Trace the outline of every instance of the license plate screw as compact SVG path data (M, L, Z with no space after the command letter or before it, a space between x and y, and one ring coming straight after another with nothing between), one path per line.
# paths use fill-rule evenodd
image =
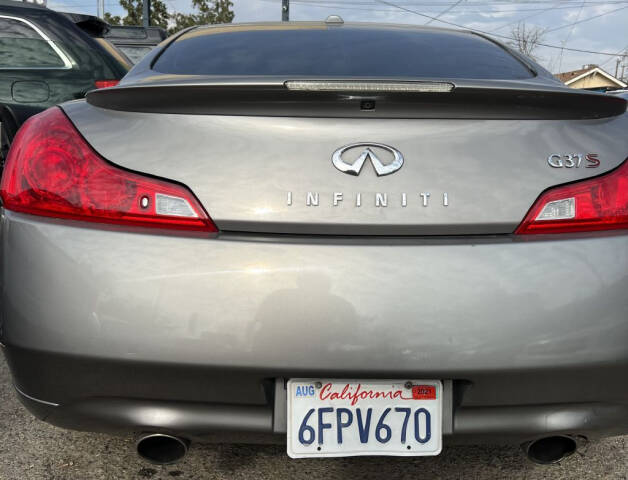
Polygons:
M322 388L322 383L320 382L316 382L315 384L315 388L318 389Z
M406 383L405 381L404 387L407 389L412 389L413 385L411 381L407 381Z

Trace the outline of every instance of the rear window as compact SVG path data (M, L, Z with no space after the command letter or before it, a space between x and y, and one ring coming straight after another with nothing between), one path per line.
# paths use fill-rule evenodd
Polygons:
M265 25L203 28L190 31L168 47L153 67L157 72L177 74L253 76L259 75L344 77L355 76L374 78L379 77L505 79L529 78L533 75L522 63L496 44L476 35L445 31L387 27L330 27L316 24L288 25Z

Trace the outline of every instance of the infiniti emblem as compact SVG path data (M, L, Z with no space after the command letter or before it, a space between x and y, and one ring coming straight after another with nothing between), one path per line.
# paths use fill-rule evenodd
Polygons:
M387 145L375 143L354 143L343 147L335 151L332 156L332 164L339 170L345 173L356 176L359 175L366 160L369 159L378 176L382 176L392 174L401 168L404 162L401 152ZM394 157L391 163L383 164L379 157L374 153L371 147L381 149L391 153ZM358 158L350 162L350 151L354 149L362 149Z

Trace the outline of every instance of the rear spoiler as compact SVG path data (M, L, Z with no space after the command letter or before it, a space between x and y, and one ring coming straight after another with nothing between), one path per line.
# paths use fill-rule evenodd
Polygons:
M205 115L235 115L309 117L498 119L592 119L616 116L626 112L626 101L619 97L551 85L533 85L520 82L494 82L458 84L441 81L411 82L374 80L320 81L289 80L280 82L198 82L192 81L152 83L136 83L92 91L87 94L88 103L97 107L113 110L136 112Z

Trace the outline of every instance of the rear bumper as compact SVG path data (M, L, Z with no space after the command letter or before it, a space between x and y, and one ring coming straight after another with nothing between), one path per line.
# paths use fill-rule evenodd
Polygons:
M187 238L96 229L88 226L47 221L5 212L2 221L2 312L0 333L17 388L28 396L50 403L45 419L63 426L92 430L147 429L131 412L144 412L142 405L194 405L209 419L216 408L227 408L217 417L248 416L247 409L256 412L241 430L258 431L273 422L274 379L297 377L361 378L433 378L454 380L458 388L453 438L518 438L553 432L613 434L628 431L626 407L628 398L628 248L628 234L590 235L557 240L515 241L507 237L455 239L343 239L222 236L217 239ZM115 400L129 407L99 407ZM184 410L171 416L187 419Z
M64 405L60 405L36 399L16 389L21 402L38 418L63 428L119 434L150 432L162 432L178 435L191 440L247 441L281 443L285 442L286 409L277 409L277 404L286 405L276 398L272 399L276 407L268 406L231 405L121 398L88 398ZM451 417L445 414L445 422L451 422L443 426L445 441L450 444L473 443L521 443L552 435L567 435L582 436L591 439L601 436L619 435L628 432L628 403L573 403L565 404L477 407L458 407L453 409Z

